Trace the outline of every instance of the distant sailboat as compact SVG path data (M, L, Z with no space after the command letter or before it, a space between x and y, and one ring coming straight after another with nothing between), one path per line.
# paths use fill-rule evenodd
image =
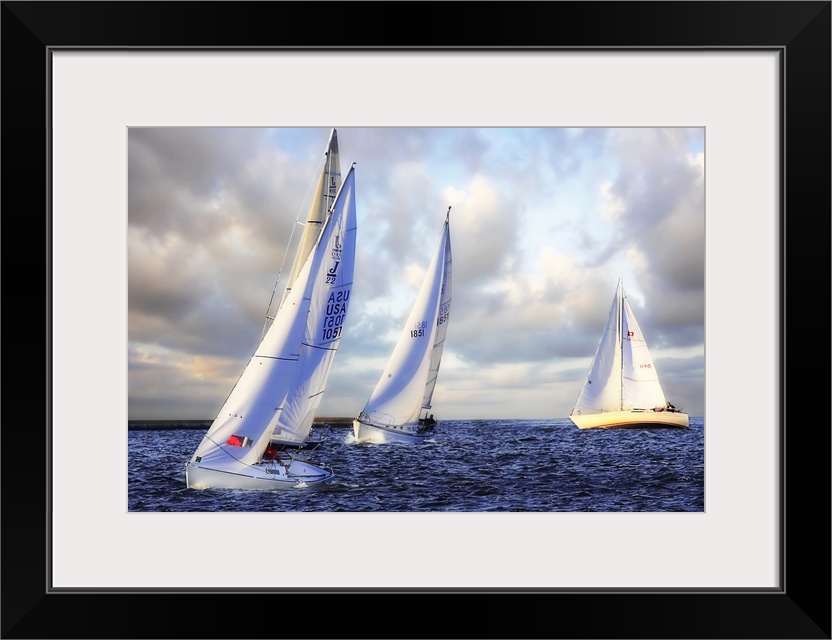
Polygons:
M356 228L354 165L344 181L319 235L273 321L225 403L185 468L187 486L191 488L284 489L325 484L333 480L334 472L293 455L279 452L272 442L276 440L303 444L309 435L341 337L353 282Z
M624 292L623 281L619 280L605 329L578 399L570 414L571 421L581 429L598 428L624 428L689 427L689 417L667 402L645 340Z
M439 242L416 300L388 363L364 408L353 422L354 439L359 442L387 443L392 442L420 442L433 435L437 423L430 411L448 326L451 297L451 273L452 259L449 226L449 207Z

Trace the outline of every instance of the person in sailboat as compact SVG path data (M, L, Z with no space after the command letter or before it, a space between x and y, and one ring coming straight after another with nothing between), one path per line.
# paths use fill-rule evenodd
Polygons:
M671 412L676 412L677 410L675 406L673 405L668 401L667 400L666 407L666 411Z
M419 431L429 431L433 429L437 423L432 413L419 420Z
M269 442L262 456L262 461L265 462L271 461L280 465L288 472L290 464L280 457L280 450L279 446Z

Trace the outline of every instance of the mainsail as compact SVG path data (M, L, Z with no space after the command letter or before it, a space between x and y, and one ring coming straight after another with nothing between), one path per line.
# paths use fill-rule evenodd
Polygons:
M340 161L337 134L336 130L332 128L324 155L324 160L302 235L280 304L282 306L289 294L297 278L300 271L319 236L324 222L331 209L341 184Z
M621 384L621 404L623 410L632 409L665 407L666 399L659 381L656 368L651 357L645 340L627 298L622 297L622 361Z

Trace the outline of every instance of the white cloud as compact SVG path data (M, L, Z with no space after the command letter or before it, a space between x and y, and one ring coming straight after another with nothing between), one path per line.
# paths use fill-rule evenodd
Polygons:
M676 404L703 412L704 294L704 131L700 129L507 129L343 128L338 131L343 171L355 160L359 234L353 300L320 415L350 415L362 407L388 357L433 252L449 205L454 263L452 317L434 403L438 416L462 418L566 417L596 346L619 274L624 276L660 371L665 371ZM212 418L254 349L290 237L305 212L305 203L329 129L159 129L130 129L129 144L128 290L130 359L129 396L131 418Z

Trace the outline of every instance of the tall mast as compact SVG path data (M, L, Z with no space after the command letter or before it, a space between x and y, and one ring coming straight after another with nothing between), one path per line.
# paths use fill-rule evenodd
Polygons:
M619 383L618 385L619 409L623 410L622 404L624 359L623 344L623 277L619 278L618 291L617 296L618 300L617 309L618 318L617 323L617 344L619 359Z

